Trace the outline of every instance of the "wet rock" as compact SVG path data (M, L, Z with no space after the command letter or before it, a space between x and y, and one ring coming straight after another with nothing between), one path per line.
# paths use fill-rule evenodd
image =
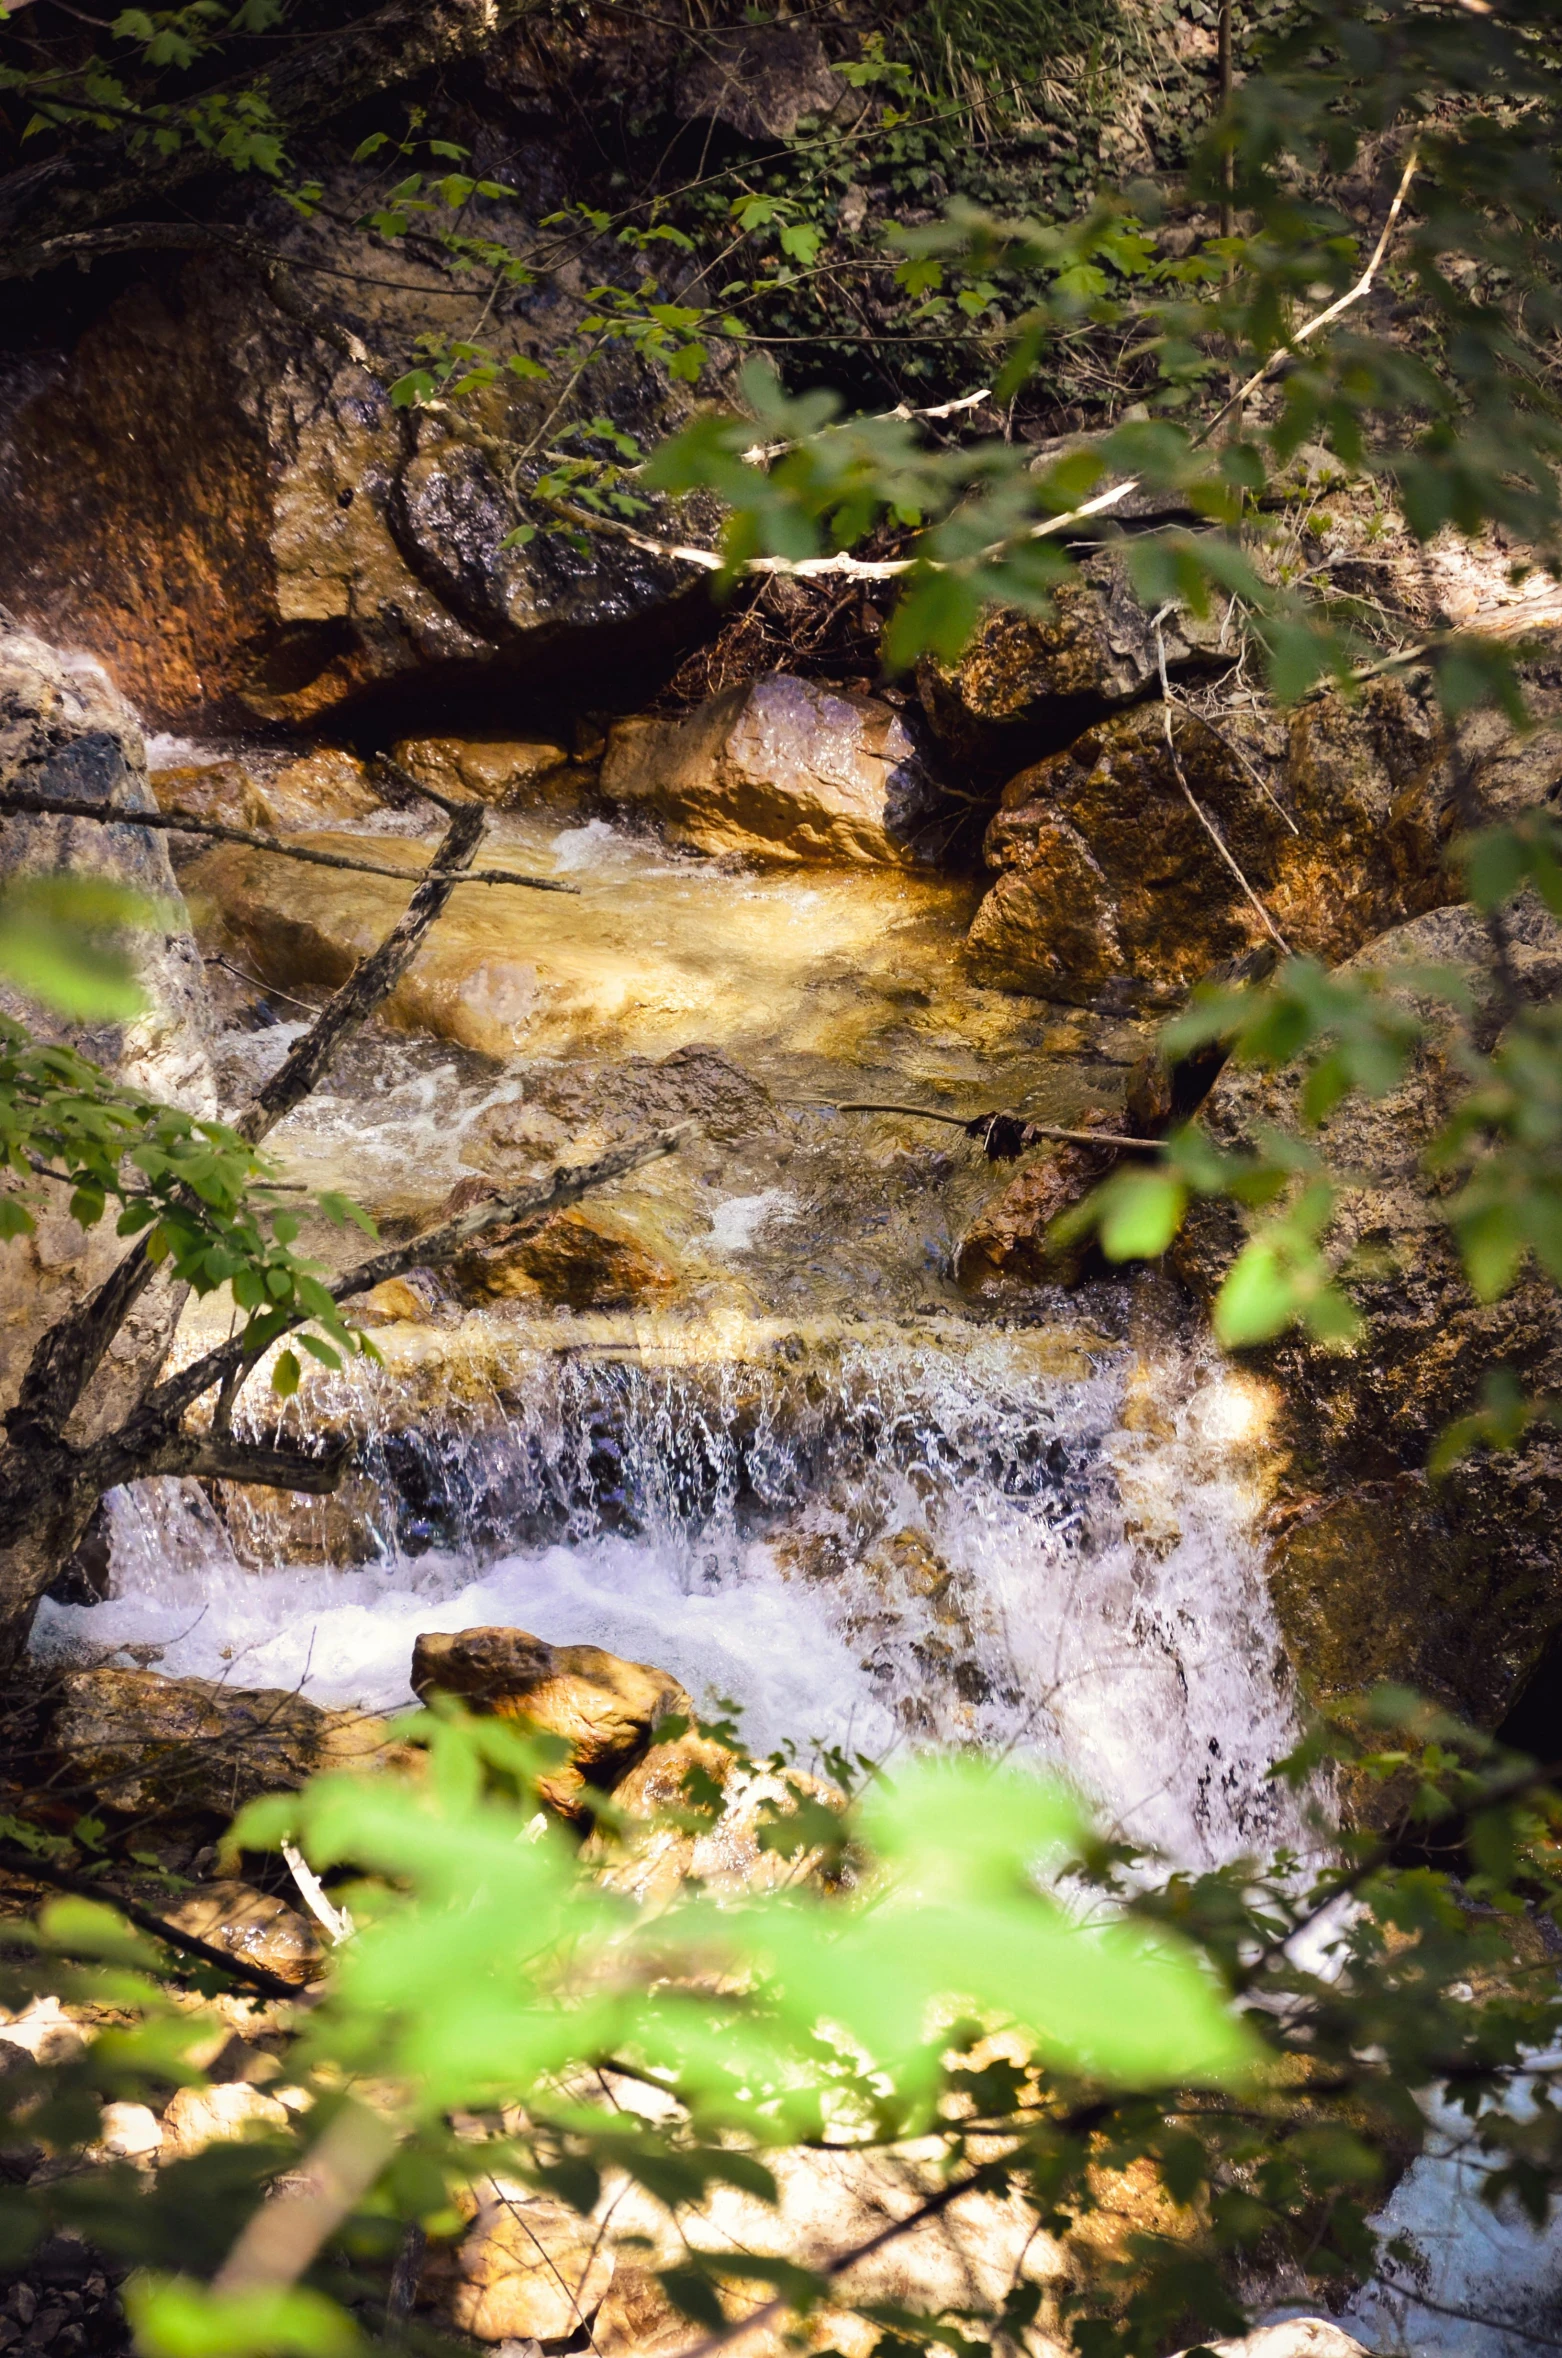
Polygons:
M242 2081L201 2088L187 2087L177 2090L162 2114L162 2160L190 2160L212 2144L229 2142L267 2130L286 2130L289 2117L284 2105L258 2088Z
M454 2326L481 2341L565 2344L591 2322L614 2276L614 2254L595 2223L556 2201L515 2188L484 2201L449 2270L437 2266L425 2270L425 2292L438 2298Z
M592 772L574 761L563 746L542 740L482 740L451 738L421 738L401 741L394 749L394 760L412 776L447 795L470 794L495 807L517 807L540 803L568 809L576 806Z
M577 549L553 531L506 546L518 523L544 521L524 497L546 462L523 466L518 501L505 480L557 399L556 383L505 375L477 407L477 429L504 445L492 458L434 416L392 407L387 387L409 365L420 332L462 334L472 314L465 277L415 253L388 280L371 234L351 228L372 198L367 175L322 153L296 152L299 170L322 181L326 202L311 224L264 213L260 235L330 273L332 312L363 342L375 365L363 367L277 307L254 272L205 256L134 278L37 380L12 413L0 462L0 598L63 640L102 655L142 711L173 727L212 717L300 725L357 700L434 678L444 690L473 679L554 694L570 666L615 666L686 636L705 607L704 584L687 569L604 535ZM584 397L649 447L688 418L697 396L639 354L614 348L592 363ZM502 305L484 330L501 361L567 340L586 309L579 276L565 275L515 317ZM683 514L659 502L650 528L685 541L715 518L697 499ZM515 203L493 208L493 226L508 238L526 233ZM514 119L494 88L502 153L513 153ZM466 223L479 236L491 209L478 198Z
M516 1720L569 1743L570 1759L538 1782L541 1798L567 1818L586 1814L585 1788L612 1789L646 1752L658 1723L672 1716L692 1717L693 1702L678 1681L665 1671L621 1658L589 1645L556 1647L519 1629L495 1627L420 1634L415 1642L410 1683L420 1699L435 1691L454 1695L468 1707Z
M309 1921L287 1904L240 1881L224 1879L203 1886L197 1895L165 1913L167 1922L238 1959L300 1984L315 1978L322 1966L322 1947Z
M637 717L613 728L601 773L601 791L608 800L658 816L672 841L709 854L737 854L763 861L905 865L929 857L940 797L898 713L873 698L844 694L777 672L730 690L684 718Z
M779 23L707 31L700 41L698 54L685 71L678 88L678 105L686 118L713 118L750 140L791 139L804 116L830 116L847 95L847 84L831 71L817 33L809 23Z
M102 1668L68 1674L62 1681L49 1741L69 1784L89 1790L98 1804L117 1811L167 1810L212 1812L230 1817L243 1803L263 1792L298 1788L311 1775L326 1768L371 1768L391 1764L402 1750L389 1742L383 1722L352 1711L328 1711L284 1690L240 1690L197 1678L167 1678L154 1671Z
M999 876L973 921L969 939L973 970L988 984L1079 1003L1169 1003L1212 965L1247 951L1267 937L1260 917L1181 789L1157 702L1104 722L1010 781L986 836L986 857ZM1336 962L1394 923L1446 902L1456 889L1443 862L1446 783L1443 742L1433 718L1396 685L1377 683L1355 707L1331 696L1295 708L1288 716L1223 714L1218 735L1189 713L1175 715L1177 746L1188 787L1289 946ZM1221 740L1239 745L1247 766Z
M1158 687L1156 634L1119 561L1101 559L1081 581L1057 589L1051 617L1002 608L989 612L957 663L926 655L917 671L921 702L937 739L955 761L991 773L1063 747L1107 712L1137 702ZM1178 611L1162 623L1168 670L1175 677L1219 668L1230 658L1221 647L1221 615L1201 618Z
M838 1878L825 1870L825 1851L819 1842L773 1840L785 1820L811 1804L838 1813L845 1799L835 1787L802 1771L749 1770L727 1746L690 1733L658 1744L614 1788L613 1801L641 1825L593 1830L581 1855L598 1863L601 1882L652 1910L668 1905L679 1889L694 1882L716 1896L734 1896Z
M325 747L303 758L280 763L262 756L159 770L152 776L151 785L160 809L184 811L231 826L287 834L373 816L385 807L362 762L345 751ZM200 856L205 847L200 837L173 838L174 851L186 861Z
M217 1108L209 1056L211 1018L202 963L186 924L163 835L89 820L12 816L0 832L0 880L75 874L103 877L145 896L167 912L165 927L133 930L124 946L147 1001L142 1012L119 1024L69 1025L8 987L0 989L0 1009L44 1039L71 1045L129 1085L208 1117ZM0 785L80 801L151 811L144 741L136 718L97 663L61 652L26 632L0 628ZM35 1233L0 1245L0 1406L12 1402L34 1344L49 1325L101 1281L125 1250L109 1219L85 1231L52 1199L39 1204ZM72 1438L89 1439L113 1423L167 1340L170 1314L167 1288L148 1293L116 1339L72 1425Z
M580 1311L621 1309L669 1295L677 1287L677 1272L630 1233L614 1229L602 1216L572 1211L556 1214L518 1242L462 1258L448 1272L460 1300L473 1306L502 1300L564 1306Z
M1033 1284L1070 1284L1078 1280L1090 1251L1089 1239L1061 1248L1047 1242L1051 1223L1080 1202L1106 1176L1114 1159L1111 1149L1100 1150L1064 1143L1045 1148L976 1213L960 1241L953 1266L956 1280L965 1289L980 1293L999 1280ZM1114 1127L1113 1116L1092 1107L1079 1117L1078 1128Z
M1252 1357L1279 1389L1270 1588L1303 1689L1322 1702L1386 1678L1421 1689L1489 1728L1501 1721L1562 1615L1562 1574L1554 1539L1562 1520L1562 1435L1539 1427L1512 1451L1473 1455L1432 1487L1425 1458L1445 1423L1475 1407L1486 1371L1505 1365L1532 1391L1562 1390L1562 1345L1554 1288L1530 1271L1502 1301L1481 1305L1469 1291L1451 1235L1441 1224L1420 1157L1460 1088L1446 1034L1435 1033L1398 1087L1378 1100L1348 1099L1321 1129L1320 1146L1334 1167L1366 1181L1342 1195L1329 1246L1358 1254L1348 1287L1368 1322L1364 1341L1336 1353L1290 1338ZM1425 915L1369 945L1350 969L1405 961L1461 968L1478 993L1488 994L1483 927L1470 909L1453 906ZM1203 1117L1219 1146L1240 1146L1261 1123L1296 1124L1296 1079L1228 1065ZM1173 1249L1174 1265L1202 1299L1211 1298L1242 1240L1228 1207L1198 1205ZM1562 992L1562 933L1540 908L1521 906L1513 955L1522 990L1538 1000Z

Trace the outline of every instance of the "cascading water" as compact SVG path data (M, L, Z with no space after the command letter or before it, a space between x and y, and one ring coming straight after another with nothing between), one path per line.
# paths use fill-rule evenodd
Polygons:
M841 1339L823 1364L719 1362L659 1368L516 1348L495 1396L429 1431L399 1419L391 1378L343 1380L314 1409L362 1419L376 1554L366 1564L249 1567L265 1528L227 1530L199 1493L174 1483L144 1485L114 1502L115 1596L96 1608L45 1606L39 1645L156 1649L160 1667L383 1708L406 1702L412 1640L419 1629L517 1622L556 1642L591 1641L674 1670L700 1699L734 1698L755 1744L839 1745L874 1754L915 1739L1025 1748L1067 1766L1125 1835L1196 1864L1302 1837L1291 1802L1264 1774L1291 1734L1289 1682L1265 1596L1239 1457L1252 1400L1218 1365L1172 1352L1150 1365L1127 1344L1097 1346L1078 1372L1058 1373L1055 1334L947 1331L932 1337Z
M557 832L510 824L527 866L553 866L587 888L577 924L587 940L595 902L634 933L597 993L573 945L581 1018L552 1013L532 1049L496 1062L447 1043L379 1033L360 1041L274 1139L297 1181L346 1189L388 1222L418 1223L473 1169L519 1175L624 1133L669 1047L699 1036L739 1096L678 1160L614 1193L610 1215L678 1267L673 1306L604 1316L528 1303L475 1306L430 1289L421 1317L380 1332L386 1365L313 1380L281 1418L297 1440L350 1430L360 1469L340 1505L149 1482L112 1500L113 1592L98 1606L43 1605L37 1648L383 1708L405 1703L416 1632L514 1622L556 1642L591 1642L672 1669L703 1703L736 1700L752 1744L882 1754L926 1740L1021 1750L1065 1768L1119 1833L1190 1866L1312 1841L1301 1806L1265 1772L1294 1736L1292 1683L1265 1587L1259 1533L1266 1394L1222 1364L1152 1279L1030 1299L1001 1326L947 1283L950 1245L996 1175L912 1124L842 1125L828 1101L868 1096L967 1108L1001 1101L1062 1122L1112 1089L1139 1036L974 989L958 962L958 888L849 873L780 880L678 861L595 821ZM1520 2325L1548 2315L1552 2255L1528 2231L1489 2228L1451 2163L1411 2171L1390 2208L1430 2254L1426 2291L1446 2309L1492 2310L1493 2275L1523 2280ZM1375 2346L1515 2358L1527 2341L1399 2303L1368 2287L1350 2321ZM293 1020L225 1035L216 1068L233 1104L277 1065L300 1025ZM623 980L649 958L656 978L641 1006ZM268 1430L278 1414L257 1381L248 1413Z

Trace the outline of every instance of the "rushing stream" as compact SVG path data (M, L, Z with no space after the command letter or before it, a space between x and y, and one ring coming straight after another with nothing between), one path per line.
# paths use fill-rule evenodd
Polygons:
M513 1184L669 1113L668 1074L699 1091L695 1140L591 1209L660 1276L632 1305L600 1310L427 1286L376 1332L384 1363L312 1378L281 1418L295 1439L351 1431L359 1466L337 1502L146 1483L112 1501L112 1594L97 1606L44 1604L37 1648L388 1709L404 1703L417 1631L516 1623L558 1643L588 1641L674 1671L704 1705L738 1703L754 1747L882 1755L929 1739L1019 1751L1064 1768L1120 1833L1193 1867L1312 1840L1297 1801L1266 1773L1294 1736L1294 1690L1265 1587L1260 1534L1269 1397L1199 1339L1188 1311L1157 1278L972 1303L949 1277L955 1240L1002 1180L954 1130L831 1110L862 1095L965 1112L1002 1104L1066 1122L1112 1094L1143 1040L1127 1026L974 988L958 960L970 897L962 883L849 870L758 874L671 857L644 838L532 818L501 823L506 847L586 888L502 919L472 891L458 896L441 937L444 1038L386 1029L360 1040L274 1142L296 1182L349 1190L395 1232L427 1220L454 1184L481 1171ZM1404 2182L1391 2215L1416 2233L1443 2306L1483 2306L1505 2273L1529 2318L1549 2313L1550 2254L1526 2231L1484 2223L1453 2163L1424 2163ZM1516 2358L1526 2342L1401 2304L1370 2287L1350 2322L1374 2346ZM219 1092L235 1105L281 1060L324 976L304 973L258 1029L238 1019L213 1050ZM266 964L262 922L230 910L220 949L239 976ZM277 1407L254 1385L253 1429L274 1430ZM287 883L299 907L319 882L309 869ZM325 1230L310 1240L327 1260L345 1248ZM212 1339L199 1313L180 1348Z

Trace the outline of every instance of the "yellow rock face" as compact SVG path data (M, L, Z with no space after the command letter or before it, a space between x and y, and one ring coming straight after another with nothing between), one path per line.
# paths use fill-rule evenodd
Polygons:
M539 802L569 806L577 799L583 776L563 746L542 740L476 740L453 738L425 738L401 741L394 747L394 759L415 777L446 794L468 793L497 808Z
M877 699L839 694L786 674L772 674L729 691L681 719L642 717L620 723L612 732L600 777L606 798L655 813L672 841L712 854L732 854L777 863L913 864L930 854L921 837L936 798L899 715Z

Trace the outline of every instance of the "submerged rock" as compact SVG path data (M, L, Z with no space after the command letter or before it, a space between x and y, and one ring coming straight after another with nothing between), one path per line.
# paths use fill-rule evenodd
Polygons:
M349 1710L326 1710L287 1690L241 1690L198 1678L170 1678L150 1670L102 1668L65 1675L48 1737L68 1784L89 1790L97 1804L123 1813L159 1810L212 1812L226 1817L260 1793L298 1788L317 1770L377 1768L405 1758L405 1748L392 1743L383 1721Z
M693 1702L670 1673L615 1656L591 1645L555 1647L523 1630L496 1627L420 1634L415 1642L410 1683L421 1699L433 1691L452 1695L469 1707L521 1722L537 1731L563 1739L570 1747L570 1759L538 1781L540 1796L563 1816L576 1818L587 1814L586 1786L610 1790L647 1751L658 1723L672 1716L693 1717Z
M1000 873L970 928L970 953L977 976L1000 987L1076 1002L1167 1003L1210 968L1266 939L1263 921L1179 782L1158 700L1100 725L1010 781L987 834L986 858ZM1188 789L1290 948L1337 961L1395 923L1448 901L1457 890L1443 862L1446 745L1434 721L1398 686L1378 683L1353 707L1332 694L1283 715L1222 714L1219 733L1187 711L1174 713L1177 751Z
M928 858L940 797L898 713L878 699L836 692L784 673L774 673L730 690L684 718L644 716L619 723L611 733L601 775L601 791L609 800L655 814L672 841L709 854L738 854L765 861L904 865Z
M385 807L362 762L346 751L323 747L302 758L281 762L261 756L161 769L150 780L160 810L184 812L235 827L286 834L374 816ZM175 853L186 861L200 856L206 847L201 837L172 837Z
M1553 1286L1530 1268L1502 1300L1480 1304L1469 1289L1452 1234L1442 1223L1420 1158L1461 1088L1461 1077L1437 1025L1398 1087L1378 1099L1348 1098L1322 1127L1318 1144L1333 1167L1364 1182L1343 1191L1328 1246L1355 1254L1347 1287L1369 1323L1362 1342L1330 1352L1292 1336L1254 1358L1279 1384L1280 1491L1272 1513L1271 1590L1303 1688L1321 1702L1385 1679L1419 1688L1488 1728L1501 1721L1562 1615L1562 1434L1538 1426L1511 1451L1476 1453L1432 1486L1424 1470L1429 1449L1446 1423L1476 1407L1484 1374L1507 1367L1529 1391L1562 1392L1562 1334ZM1474 911L1457 906L1430 913L1372 943L1346 970L1403 963L1455 966L1483 999L1490 994L1484 930ZM1263 1124L1296 1125L1298 1078L1228 1065L1204 1116L1218 1146L1237 1149ZM1227 1205L1198 1204L1174 1247L1174 1265L1202 1299L1212 1297L1241 1242L1240 1222ZM1519 909L1513 959L1522 992L1538 1001L1562 993L1562 930L1537 906Z

